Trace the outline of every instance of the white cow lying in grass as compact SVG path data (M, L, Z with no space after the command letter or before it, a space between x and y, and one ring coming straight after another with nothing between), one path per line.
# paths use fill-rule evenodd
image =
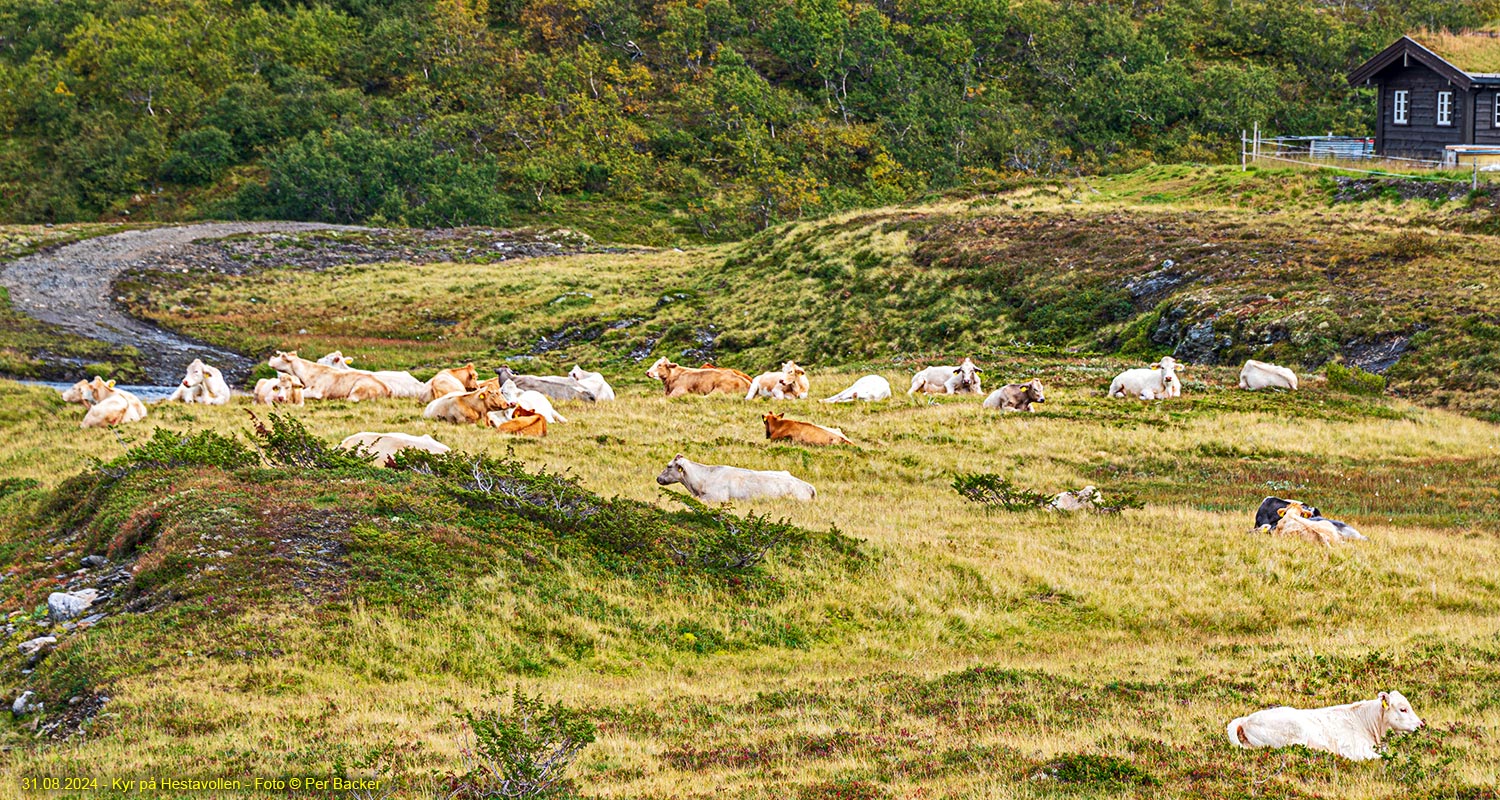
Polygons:
M698 464L678 454L657 477L657 484L664 486L681 482L695 498L707 503L718 503L734 500L787 497L804 501L816 498L816 490L811 484L796 478L786 471L759 471L727 466Z
M167 398L167 402L179 402L224 405L228 403L231 396L231 391L221 372L216 368L205 364L199 359L194 359L188 366L184 377L174 392Z
M930 394L982 394L980 374L982 370L974 364L971 358L966 357L959 366L934 366L921 370L914 375L907 395L912 395L919 391Z
M1294 391L1298 390L1298 378L1292 370L1285 367L1251 359L1246 361L1239 376L1238 388L1252 391L1268 388L1276 388Z
M1227 733L1231 743L1242 748L1276 748L1298 745L1335 754L1353 760L1372 760L1380 758L1379 748L1386 733L1416 731L1424 722L1413 712L1407 699L1398 692L1380 692L1376 699L1336 706L1306 710L1282 706L1256 712L1229 722Z
M105 381L97 375L88 385L88 396L85 400L88 410L80 425L84 428L107 427L139 421L147 416L147 408L134 394L121 389L116 389L114 381Z
M589 391L593 393L596 401L612 401L616 399L614 391L601 373L583 370L579 365L575 364L567 374Z
M539 414L550 423L568 422L567 418L556 412L549 399L546 395L534 390L521 390L514 380L506 380L500 387L500 392L506 401Z
M318 364L374 376L388 387L391 398L422 399L428 387L426 383L418 380L407 371L373 371L356 369L349 365L354 360L354 356L346 356L337 350L317 359Z
M1179 366L1172 357L1167 356L1151 367L1126 370L1115 377L1110 386L1108 394L1111 397L1132 397L1144 400L1166 399L1180 396L1180 382L1175 372Z
M821 401L827 403L835 403L852 402L857 400L866 401L888 400L892 394L891 386L886 379L878 375L868 375L859 379L850 387L837 394Z
M449 453L450 448L428 435L417 436L399 432L361 432L347 437L339 443L339 448L354 450L361 448L369 455L371 463L377 466L385 466L391 457L401 450L410 448L418 449L437 454Z

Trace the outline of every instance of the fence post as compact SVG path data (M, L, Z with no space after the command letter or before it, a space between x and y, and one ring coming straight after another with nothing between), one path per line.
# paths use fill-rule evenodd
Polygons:
M1260 147L1260 141L1259 124L1257 120L1253 127L1254 132L1253 147L1253 157L1257 159L1261 156Z
M1478 175L1478 156L1473 156L1473 173L1471 191L1477 191Z
M1242 128L1241 137L1241 152L1242 172L1247 171L1247 131Z

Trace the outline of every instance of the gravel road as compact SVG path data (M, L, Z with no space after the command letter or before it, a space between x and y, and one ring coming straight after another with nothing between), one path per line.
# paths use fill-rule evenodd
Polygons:
M199 357L222 369L233 384L246 376L254 365L250 358L183 336L126 315L113 303L112 283L123 270L135 266L148 257L170 253L196 240L220 238L237 234L292 232L320 229L357 230L351 226L290 222L232 222L199 224L151 230L131 231L82 241L58 249L29 256L0 267L0 284L8 288L13 309L88 338L135 347L142 352L141 362L151 382L174 385L180 379L187 362Z

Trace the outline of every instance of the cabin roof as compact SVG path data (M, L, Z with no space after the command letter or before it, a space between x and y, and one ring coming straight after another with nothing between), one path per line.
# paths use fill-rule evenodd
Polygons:
M1402 37L1350 73L1348 79L1351 86L1365 83L1399 60L1404 63L1419 62L1465 90L1480 86L1500 86L1500 29L1485 29L1454 34L1445 32L1418 32Z

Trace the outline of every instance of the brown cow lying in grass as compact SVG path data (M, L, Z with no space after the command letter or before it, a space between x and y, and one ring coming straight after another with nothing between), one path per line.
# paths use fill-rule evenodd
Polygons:
M485 385L472 391L446 395L433 400L424 408L423 417L459 424L484 424L487 414L493 411L500 411L510 407L498 388L491 385Z
M682 367L662 357L646 372L647 377L662 381L667 397L673 398L691 394L707 395L716 391L743 397L750 387L751 381L748 376L735 370L713 367L697 369Z
M478 388L477 372L472 362L461 367L446 369L437 373L426 383L426 387L420 398L424 402L428 403L445 395L472 391Z
M515 407L507 411L493 411L488 413L486 417L487 426L496 428L500 432L544 438L547 434L548 424L546 418L541 413L519 407Z
M1322 519L1311 519L1311 514L1302 503L1294 501L1277 511L1280 519L1272 530L1273 534L1298 537L1327 546L1342 540L1339 530L1329 521Z
M304 397L314 399L347 399L353 401L391 397L390 389L385 384L368 373L341 369L320 364L299 357L296 351L279 351L266 362L274 369L296 376L304 384Z
M763 415L767 439L774 440L787 439L803 444L816 445L853 444L839 429L826 427L812 423L785 419L783 415L774 412Z

